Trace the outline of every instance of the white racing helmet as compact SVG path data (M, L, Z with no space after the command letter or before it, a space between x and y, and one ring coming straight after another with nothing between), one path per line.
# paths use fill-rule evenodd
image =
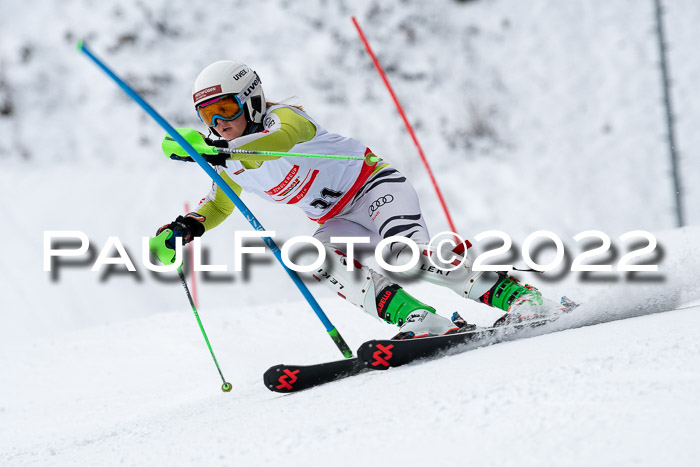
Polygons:
M242 108L248 124L246 128L245 135L253 132L261 124L266 108L266 103L260 79L255 71L243 63L229 60L216 61L203 69L196 78L192 89L194 104L199 116L211 129L214 133L218 135L214 129L215 121L205 121L200 110L200 106L222 96L232 96ZM224 116L219 118L228 119Z

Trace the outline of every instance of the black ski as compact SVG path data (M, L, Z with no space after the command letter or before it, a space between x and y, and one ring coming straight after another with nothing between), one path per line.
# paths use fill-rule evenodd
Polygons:
M383 370L412 362L419 359L436 357L459 351L459 347L471 343L482 346L519 338L524 331L558 320L559 314L546 317L534 317L530 319L507 323L499 320L499 325L487 328L474 328L464 332L443 336L417 338L402 340L385 339L368 341L362 344L358 350L356 358L346 359L309 365L277 365L270 368L264 373L264 384L269 390L282 393L289 393L299 391L358 374L368 369ZM560 311L567 313L579 306L565 297L561 299L563 307Z
M373 340L363 343L357 351L359 357L308 365L290 365L282 364L271 367L263 375L264 384L271 391L282 393L292 393L358 374L369 369L377 369L381 370L409 363L417 359L430 357L465 343L489 337L502 337L509 336L519 329L529 328L552 321L552 319L540 319L526 324L508 325L491 328L477 328L471 331L445 336L419 338L404 340Z
M382 370L407 364L419 359L435 357L440 354L444 354L451 349L470 343L479 342L485 344L500 342L512 337L524 330L543 325L555 320L557 318L542 318L523 323L486 328L476 328L469 331L442 336L426 337L402 340L385 339L368 341L362 344L357 352L358 358L364 367L375 370Z
M290 393L306 389L357 374L363 370L363 366L357 358L350 358L341 360L309 365L288 365L282 364L271 367L264 374L263 378L265 386L271 391L283 393Z
M360 346L357 353L357 357L365 368L376 370L385 370L391 367L397 367L424 358L429 358L447 354L451 350L469 343L479 343L476 345L486 345L515 339L526 330L541 326L557 320L564 313L569 313L580 305L565 297L561 298L561 308L555 313L548 316L523 316L517 315L513 318L507 315L500 319L493 327L485 328L474 327L468 331L441 336L396 340L388 339L367 341Z

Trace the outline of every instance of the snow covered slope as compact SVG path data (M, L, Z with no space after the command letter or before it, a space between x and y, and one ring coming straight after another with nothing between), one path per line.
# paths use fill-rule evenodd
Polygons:
M576 329L483 348L431 362L421 362L385 372L364 374L286 397L266 391L260 373L272 363L308 363L334 355L322 332L313 332L315 324L301 303L288 305L299 317L298 326L263 326L282 312L282 307L250 308L239 314L208 312L203 316L227 378L234 384L234 391L225 395L218 390L220 382L191 315L185 312L161 314L116 325L21 344L0 357L5 382L0 389L0 465L198 465L333 465L351 466L393 463L400 459L407 465L470 463L483 466L694 465L700 451L695 441L700 413L700 308L696 307ZM355 327L338 315L348 339L358 343Z

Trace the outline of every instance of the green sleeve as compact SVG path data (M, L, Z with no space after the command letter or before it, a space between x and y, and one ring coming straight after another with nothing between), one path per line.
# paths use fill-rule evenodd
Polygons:
M217 226L222 222L234 211L235 205L221 189L215 184L212 190L208 195L205 202L198 208L197 213L205 218L203 223L206 232ZM219 173L224 180L233 190L239 197L242 192L242 187L234 182L223 170Z
M316 135L316 128L309 120L288 108L279 108L270 112L280 118L279 127L268 133L258 133L259 137L239 147L239 149L264 151L287 152L297 144L311 140ZM255 168L260 166L263 161L244 161L243 164L247 168Z

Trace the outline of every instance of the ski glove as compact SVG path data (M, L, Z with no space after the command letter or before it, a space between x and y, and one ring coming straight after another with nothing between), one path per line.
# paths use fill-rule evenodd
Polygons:
M176 257L175 239L180 236L184 245L190 242L195 237L201 236L205 230L203 223L205 218L194 211L184 216L178 216L175 221L162 226L157 230L156 235L149 240L149 245L151 253L164 264L169 265L175 263Z
M228 148L228 142L225 140L213 140L192 129L182 129L176 129L180 135L200 154L204 157L207 162L215 166L226 166L226 162L231 155L217 153L215 148ZM170 135L166 134L162 142L162 149L165 155L174 160L192 162L194 161L184 149Z
M205 219L204 217L195 212L191 212L184 216L178 216L175 221L160 227L156 233L156 237L162 232L167 229L171 230L174 234L166 240L165 245L169 248L175 250L175 237L182 237L183 245L185 245L190 242L196 237L201 236L205 230L203 223Z
M173 237L173 232L167 228L161 231L159 228L159 232L156 236L149 239L149 248L152 255L165 265L171 265L175 262L176 256L176 250L167 247L166 243Z

